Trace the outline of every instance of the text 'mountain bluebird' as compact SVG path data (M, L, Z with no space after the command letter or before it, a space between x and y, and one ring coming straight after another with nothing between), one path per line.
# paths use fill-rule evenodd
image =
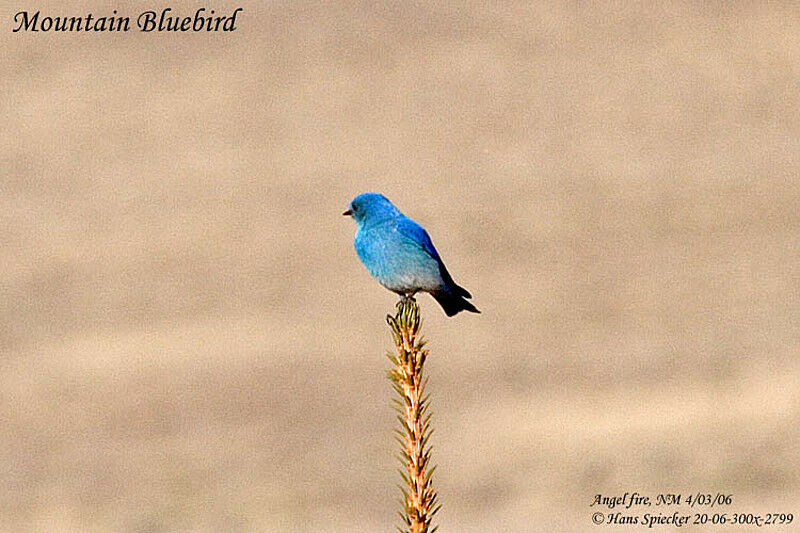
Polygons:
M472 297L469 292L455 283L438 254L427 232L418 224L405 216L383 195L375 193L363 193L354 198L345 214L353 217L357 224L354 245L358 256L371 275L388 289L405 297L412 297L418 290L430 293L442 307L448 316L452 316L463 310L480 313L467 299Z

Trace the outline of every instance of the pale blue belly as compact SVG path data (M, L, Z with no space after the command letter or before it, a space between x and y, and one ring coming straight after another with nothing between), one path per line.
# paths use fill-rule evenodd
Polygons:
M441 288L442 283L438 262L418 246L400 237L390 228L373 228L357 231L354 244L359 258L373 277L390 290L398 292L432 291Z

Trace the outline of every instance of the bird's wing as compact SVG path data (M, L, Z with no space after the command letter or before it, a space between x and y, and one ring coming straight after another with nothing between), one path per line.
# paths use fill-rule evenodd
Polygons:
M440 258L428 234L424 228L409 218L404 216L397 219L395 225L396 230L401 237L406 241L417 246L438 262L441 263Z
M396 220L395 225L396 230L403 240L419 247L438 263L440 273L446 285L460 295L471 299L471 294L465 289L455 283L437 252L426 230L421 226L409 218L402 216Z

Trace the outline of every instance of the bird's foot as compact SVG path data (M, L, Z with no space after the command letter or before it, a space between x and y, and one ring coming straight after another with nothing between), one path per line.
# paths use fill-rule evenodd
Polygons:
M396 305L397 309L401 307L405 304L416 303L416 301L413 295L403 294L401 294L399 300Z

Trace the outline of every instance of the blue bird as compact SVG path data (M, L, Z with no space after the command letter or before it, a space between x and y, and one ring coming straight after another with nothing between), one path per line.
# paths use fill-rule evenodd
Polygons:
M447 316L452 316L463 310L480 313L466 298L471 298L471 294L455 283L438 254L426 230L418 224L405 216L383 195L375 193L363 193L354 198L344 216L351 216L357 223L354 245L358 256L371 275L385 287L405 298L412 298L417 291L429 292L442 307Z

